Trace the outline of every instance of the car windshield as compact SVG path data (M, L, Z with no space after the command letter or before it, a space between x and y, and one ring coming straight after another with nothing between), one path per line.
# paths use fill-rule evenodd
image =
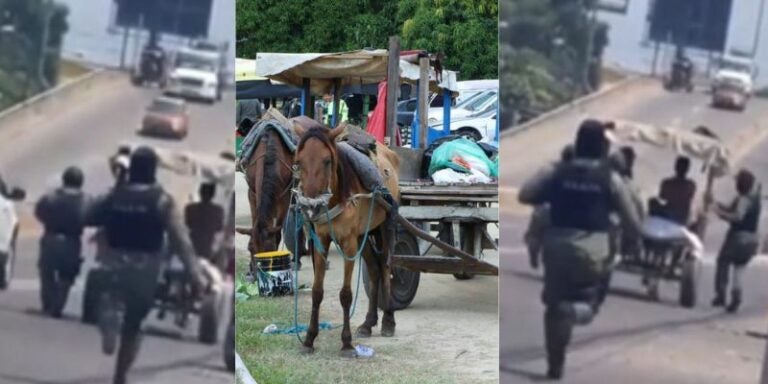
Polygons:
M474 98L470 101L465 104L462 108L472 111L478 111L483 110L487 103L491 102L492 99L496 98L496 92L489 92L481 94L480 96Z
M152 112L165 113L174 114L183 112L184 108L183 104L178 103L170 100L157 99L149 106L148 110Z
M185 53L179 53L176 60L176 67L183 68L194 69L211 72L215 71L216 67L215 63L212 60L202 57Z
M747 73L747 74L751 73L751 69L749 65L745 63L724 59L721 63L721 69L734 71L736 72Z

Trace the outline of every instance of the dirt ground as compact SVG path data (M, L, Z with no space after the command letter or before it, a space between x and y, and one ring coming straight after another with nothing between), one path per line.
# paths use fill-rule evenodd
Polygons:
M395 337L385 339L379 335L380 329L375 329L372 338L363 339L353 336L353 345L361 344L372 347L376 352L373 358L348 361L338 356L340 345L340 328L320 332L316 342L317 349L314 355L307 357L298 354L299 344L294 335L255 335L255 329L238 331L238 351L252 371L267 372L270 364L305 371L313 358L325 368L316 371L319 376L311 376L314 382L361 382L353 380L354 371L389 372L393 383L498 383L498 277L479 276L467 281L459 281L450 275L422 274L418 293L409 308L395 313L397 325ZM325 298L321 307L320 321L328 321L335 327L341 324L342 312L338 297L343 275L342 258L333 252L330 257L330 268L325 277ZM261 339L266 343L273 343L269 338L281 338L290 346L287 352L276 353L273 358L254 360L254 355L264 351L251 340L240 340L245 337ZM289 325L293 318L293 297L280 298L257 298L252 300L273 300L287 312L275 315L274 323L282 326ZM238 205L238 225L249 225L248 206L239 202L246 201L242 176L237 174ZM299 292L299 323L308 324L312 292L307 288ZM353 331L364 319L368 301L361 281L356 310L351 323ZM311 263L307 263L299 274L299 283L310 288L312 281ZM236 241L241 266L248 259L245 250L247 238L239 235ZM498 252L485 253L486 260L498 265ZM238 327L248 327L248 319L238 315ZM296 372L287 381L300 382L303 372ZM498 231L495 225L488 228L492 235L497 236ZM352 282L354 292L357 275L357 268ZM262 383L265 379L261 379L254 373L257 382ZM251 364L262 365L252 369ZM329 365L340 369L327 369Z

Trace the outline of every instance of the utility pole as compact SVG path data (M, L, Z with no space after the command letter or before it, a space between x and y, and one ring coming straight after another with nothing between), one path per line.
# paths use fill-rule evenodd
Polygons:
M755 33L753 41L752 53L752 57L754 60L759 49L759 45L761 40L761 36L763 21L765 10L765 6L766 0L760 0L760 4L758 13L757 22L755 29Z
M591 92L592 88L589 79L589 75L592 64L594 45L594 40L596 31L597 15L597 11L593 0L585 0L584 5L586 9L588 28L587 38L582 76L582 85L585 93Z

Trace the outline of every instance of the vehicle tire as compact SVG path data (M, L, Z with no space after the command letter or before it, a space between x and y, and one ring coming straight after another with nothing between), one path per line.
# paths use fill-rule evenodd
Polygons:
M397 267L392 267L391 272L392 276L390 285L391 287L390 303L393 310L401 310L407 308L413 300L417 292L420 280L420 272ZM397 236L395 247L395 254L402 255L419 255L419 251L418 244L415 237L404 230L399 230ZM367 296L370 298L370 280L366 263L362 260L362 272L363 278L363 282ZM379 291L379 297L378 301L380 309L385 309L383 305L384 301L383 285L381 285Z
M468 127L464 127L457 130L456 134L467 138L476 142L478 142L482 140L482 135L476 129Z
M98 308L102 295L106 288L108 275L105 271L98 269L92 269L87 273L84 289L82 303L81 322L87 324L97 324L98 320L99 309Z
M697 300L697 286L699 270L699 261L689 255L682 263L679 293L679 301L680 305L686 308L691 308L695 307Z
M235 325L233 321L229 326L226 335L225 341L223 345L223 351L224 361L226 366L229 371L234 372L235 370Z
M202 299L199 315L199 320L198 339L201 343L210 344L215 344L218 340L218 329L220 313L220 306L219 293L214 291L206 294Z

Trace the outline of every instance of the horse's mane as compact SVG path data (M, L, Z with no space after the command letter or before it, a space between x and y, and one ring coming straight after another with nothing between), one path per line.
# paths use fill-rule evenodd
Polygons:
M273 209L275 200L279 192L280 184L279 186L280 179L276 166L278 158L277 145L281 143L276 143L272 134L266 134L262 139L258 145L266 145L266 151L264 156L263 169L263 173L261 189L259 196L260 201L257 211L257 220L260 228L266 228Z
M352 181L358 176L355 171L348 156L341 151L337 150L336 145L328 136L329 128L322 126L310 128L302 137L299 143L297 151L301 151L308 140L313 139L317 139L327 147L332 150L337 158L338 165L337 172L339 187L339 197L341 201L345 201L352 195Z

